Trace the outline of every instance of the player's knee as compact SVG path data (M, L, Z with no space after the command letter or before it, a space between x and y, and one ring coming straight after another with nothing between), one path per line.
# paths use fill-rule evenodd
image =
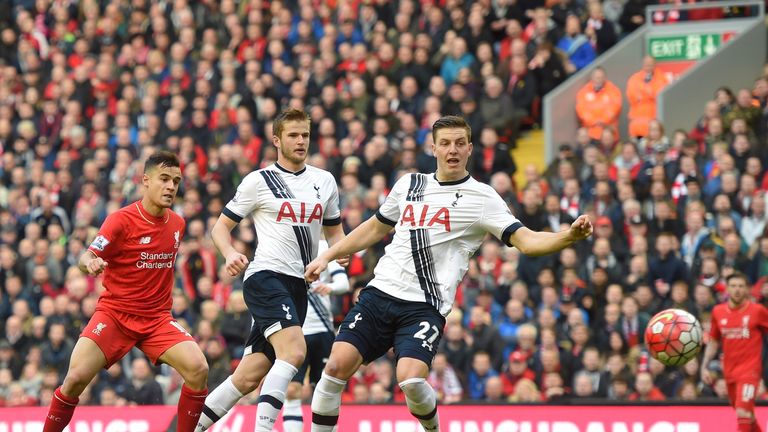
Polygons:
M70 369L68 372L62 384L62 390L65 395L73 397L80 395L93 377L83 371L76 369Z
M198 361L193 364L188 372L188 379L186 376L185 379L191 384L195 384L199 387L204 386L207 381L209 369L209 366L207 362L203 360L204 361Z
M414 401L420 401L430 394L431 387L424 378L413 378L405 380L399 383L399 386L407 398Z
M343 362L337 359L332 357L327 362L324 370L325 374L335 378L343 380L347 380L354 372L349 370L349 367Z
M302 350L297 348L289 351L282 356L282 358L278 357L282 360L292 365L297 368L301 367L303 365L306 355L306 349Z

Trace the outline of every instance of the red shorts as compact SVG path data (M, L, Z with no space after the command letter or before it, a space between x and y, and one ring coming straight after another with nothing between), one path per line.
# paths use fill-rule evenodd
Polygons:
M759 383L759 379L741 379L739 380L727 382L727 387L730 404L735 408L740 408L754 413L755 400L757 393Z
M156 317L145 317L102 308L96 311L83 331L80 337L87 337L95 342L106 357L106 369L119 360L135 346L142 350L155 365L164 352L178 343L186 341L194 341L193 337L174 319L169 312Z

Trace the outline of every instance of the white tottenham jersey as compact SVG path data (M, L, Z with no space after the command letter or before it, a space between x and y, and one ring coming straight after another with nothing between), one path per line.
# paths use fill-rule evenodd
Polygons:
M310 335L317 334L326 332L335 333L333 322L333 316L330 295L321 295L310 291L308 294L308 305L306 317L302 328L304 335ZM334 260L330 262L326 268L320 275L317 281L313 283L313 286L319 283L330 285L332 295L342 294L349 291L349 280L343 267ZM321 253L329 247L325 240L320 240L318 254Z
M283 168L276 163L265 168L248 174L238 187L236 194L223 210L223 214L237 222L250 215L253 221L258 243L254 256L245 273L245 278L258 271L268 270L303 279L306 265L316 257L322 225L337 225L341 223L339 207L338 191L334 177L329 172L310 166L294 173Z
M393 240L385 249L385 254L379 261L374 271L375 277L369 284L392 296L408 301L429 303L445 316L449 313L454 301L457 287L468 268L469 259L479 247L488 232L508 245L510 236L523 225L511 212L505 202L490 186L483 184L468 176L460 180L449 182L438 182L434 174L422 174L412 173L399 179L376 215L379 220L394 227L395 233Z

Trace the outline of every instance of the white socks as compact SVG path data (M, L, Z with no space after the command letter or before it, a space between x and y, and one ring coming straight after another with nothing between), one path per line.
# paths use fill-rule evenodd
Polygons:
M301 399L286 399L284 404L283 421L283 432L303 432L303 418L301 406Z
M406 397L407 405L412 415L417 418L423 427L427 432L434 431L439 431L439 418L437 413L436 396L434 391L424 378L412 378L399 383L399 385Z
M256 432L269 432L273 430L274 424L278 416L283 405L288 385L298 371L296 367L280 359L276 359L272 367L269 371L264 379L258 403L256 417Z
M230 376L219 386L207 396L197 427L195 429L196 432L204 431L226 414L243 396L232 382L232 377Z
M339 411L341 403L342 392L346 384L346 381L335 378L323 372L320 380L317 384L313 395L311 407L312 411L312 421L311 432L334 432L338 421Z

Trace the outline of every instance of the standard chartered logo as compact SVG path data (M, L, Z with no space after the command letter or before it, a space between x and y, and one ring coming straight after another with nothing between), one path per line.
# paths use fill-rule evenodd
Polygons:
M158 253L140 252L139 258L136 262L136 267L142 269L168 269L173 268L175 260L176 253Z

